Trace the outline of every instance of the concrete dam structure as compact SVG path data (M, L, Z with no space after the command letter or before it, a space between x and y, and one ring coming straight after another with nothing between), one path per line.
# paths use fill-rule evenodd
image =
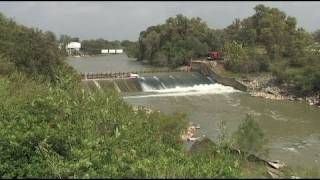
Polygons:
M216 81L218 83L222 84L226 86L230 86L241 91L247 91L247 87L242 84L236 80L234 79L236 78L224 77L220 76L214 72L213 67L213 66L210 62L204 61L193 61L192 64L192 71L197 71L203 75L203 76L210 77Z
M168 74L167 73L145 74L137 78L118 79L108 80L92 80L82 81L86 89L92 91L96 90L107 91L111 89L123 94L132 93L143 93L142 96L150 96L154 97L165 96L183 96L190 95L213 94L221 94L226 93L237 92L239 91L232 87L223 85L219 83L210 77L203 76L199 71L195 71L193 72L176 72ZM140 96L133 96L136 98L142 97Z
M83 79L83 83L86 88L92 90L96 88L104 90L108 89L112 89L118 92L143 92L165 90L169 91L172 90L178 90L178 89L183 91L188 89L192 92L192 88L201 88L197 90L209 87L204 87L204 85L209 86L215 84L220 84L225 86L229 86L241 91L246 91L246 87L237 81L233 78L222 77L218 75L212 70L211 63L204 61L194 61L188 70L175 70L160 72L144 72L138 73L142 76L134 78L130 78L127 73L100 74L82 75Z
M128 79L119 79L99 80L94 80L82 81L84 88L90 91L93 91L98 89L103 90L110 90L110 89L114 90L118 92L141 92L142 90L142 88L137 78L130 78L132 79L126 78Z

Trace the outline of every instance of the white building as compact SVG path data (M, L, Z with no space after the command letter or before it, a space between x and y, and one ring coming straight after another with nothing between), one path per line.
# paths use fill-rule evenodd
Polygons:
M101 54L108 54L109 52L109 50L107 49L102 49L101 52Z
M71 42L66 45L66 50L69 55L73 54L75 52L79 52L81 47L81 43L77 42Z
M115 54L116 52L116 50L114 49L109 49L109 54Z
M116 54L120 54L123 53L123 49L116 49Z
M123 49L101 49L101 54L122 54L123 53Z

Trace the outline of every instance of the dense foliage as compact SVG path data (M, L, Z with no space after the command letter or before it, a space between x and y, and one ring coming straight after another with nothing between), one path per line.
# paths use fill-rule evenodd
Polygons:
M242 20L237 19L229 26L221 30L209 28L206 23L199 18L188 18L182 15L178 15L170 18L163 24L149 27L140 33L139 40L139 47L138 60L145 60L154 65L161 65L174 67L187 64L191 58L197 58L206 55L208 50L216 50L221 51L224 57L224 65L227 70L239 73L271 72L278 78L278 82L285 83L291 85L296 89L297 93L304 94L319 91L319 83L318 78L320 53L319 39L320 35L319 30L312 34L307 32L302 28L298 28L296 18L286 15L286 13L276 8L267 7L263 5L258 5L254 8L255 13L251 16Z
M206 56L208 50L221 48L220 44L222 32L216 31L210 29L205 22L204 22L199 18L188 18L180 14L175 17L171 17L166 20L165 24L150 27L140 33L139 40L139 53L138 60L148 60L148 62L155 65L168 66L175 67L181 65L188 64L192 57L201 57Z
M181 114L168 116L158 112L147 113L143 108L135 110L114 92L92 91L84 91L79 82L79 77L62 61L58 47L54 40L53 36L19 25L1 16L0 23L7 26L0 26L2 32L0 38L1 47L0 66L0 153L0 177L5 178L38 177L65 178L121 178L136 177L145 178L149 177L158 178L189 178L238 177L242 175L239 158L223 153L224 151L214 157L209 157L199 154L192 155L185 152L181 139L181 133L185 131L187 125L186 118ZM25 43L32 42L31 49ZM10 48L16 49L20 50L13 52ZM19 43L25 44L23 48ZM49 42L48 37L52 37ZM11 30L6 29L9 26Z
M313 33L314 42L315 41L317 41L315 42L320 43L320 29L319 29Z
M184 153L180 137L181 132L185 129L187 124L182 115L166 116L156 112L148 114L143 110L135 111L120 98L116 94L100 92L90 93L82 91L80 87L69 87L70 82L54 87L43 85L19 75L0 80L1 86L0 96L1 116L0 124L2 128L0 139L1 160L0 177L53 177L57 178L94 177L106 178L111 177L230 177L236 177L240 175L240 167L236 160L225 155L214 159L199 155L193 156Z
M263 5L259 5L255 7L255 14L241 21L237 19L232 25L228 26L225 30L226 39L230 41L235 41L243 46L248 51L241 53L247 55L248 60L242 61L243 57L235 58L233 53L240 53L236 51L232 52L228 52L228 46L226 47L226 59L229 64L226 68L236 72L243 72L243 68L238 64L249 64L250 66L247 72L253 72L268 71L271 64L278 61L283 60L287 61L288 65L294 66L298 60L306 54L305 48L312 43L312 36L301 28L296 28L296 18L288 16L283 12L275 8L270 8ZM240 48L239 51L243 51Z
M138 57L138 43L136 42L131 41L127 40L125 40L121 42L121 46L124 48L124 52L129 56L127 57L131 57L135 58Z
M245 119L239 127L239 129L234 133L235 143L236 146L243 151L247 153L254 153L258 154L263 153L265 152L264 145L265 145L267 141L265 137L264 133L257 122L254 120L252 115L247 114L246 118Z
M318 30L312 35L301 28L297 28L296 18L288 16L283 12L275 8L270 8L263 5L259 5L255 7L255 14L241 21L237 20L231 25L225 29L227 39L233 43L226 42L224 47L226 58L225 67L229 70L236 72L243 72L248 73L252 72L271 71L277 78L278 82L285 83L294 88L297 94L308 94L319 91L319 76L320 68L319 64L320 56L318 45L314 43L318 40Z
M60 52L58 46L55 36L52 32L43 32L39 29L29 28L18 24L12 20L7 18L0 13L0 56L1 60L0 71L6 71L8 65L10 64L15 67L20 71L24 72L32 76L36 76L50 80L54 80L55 78L57 67L63 66L63 60Z

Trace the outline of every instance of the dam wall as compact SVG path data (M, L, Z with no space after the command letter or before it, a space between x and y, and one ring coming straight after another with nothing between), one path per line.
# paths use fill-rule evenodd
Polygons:
M82 82L85 88L91 91L98 89L105 91L112 89L118 92L141 92L173 89L177 88L196 87L201 88L197 85L208 85L217 83L225 86L229 86L241 91L247 91L246 87L239 82L233 78L225 77L220 76L213 71L212 63L205 61L197 61L192 63L190 67L192 72L188 71L173 71L169 73L160 72L146 73L143 76L135 78L127 78L123 77L119 78L119 76L114 78L105 78L105 76L97 77L101 74L96 74L93 79L91 76L84 79ZM121 72L117 74L122 75Z
M234 78L227 77L223 77L219 75L214 72L213 67L210 63L202 61L197 61L199 62L193 62L192 65L191 70L193 71L197 71L203 75L204 76L210 77L216 81L216 82L226 86L230 86L233 87L238 90L243 91L247 91L247 87L242 84L239 82Z
M90 91L94 91L98 89L103 90L101 91L111 90L109 89L114 90L118 92L141 92L142 90L141 84L139 82L137 78L129 78L125 79L110 79L92 80L82 81L84 88Z

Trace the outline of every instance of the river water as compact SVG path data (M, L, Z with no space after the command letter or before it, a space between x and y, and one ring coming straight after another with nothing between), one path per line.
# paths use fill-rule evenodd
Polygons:
M268 160L280 160L293 167L299 167L316 168L320 169L320 109L314 106L310 106L303 102L280 100L282 101L265 99L258 97L252 97L246 93L238 91L232 88L215 83L212 79L208 79L197 73L192 73L181 72L177 73L163 73L142 76L139 80L143 88L143 92L122 93L122 95L127 102L133 105L139 105L148 107L168 114L176 112L183 112L187 114L187 118L192 122L200 125L199 136L204 135L216 141L221 132L219 129L221 121L224 121L230 134L236 130L245 117L247 113L252 114L263 130L268 140L266 147L269 151ZM109 55L107 56L69 58L68 63L81 72L101 72L132 71L144 69L149 69L154 67L142 65L133 59L127 58L126 55Z

